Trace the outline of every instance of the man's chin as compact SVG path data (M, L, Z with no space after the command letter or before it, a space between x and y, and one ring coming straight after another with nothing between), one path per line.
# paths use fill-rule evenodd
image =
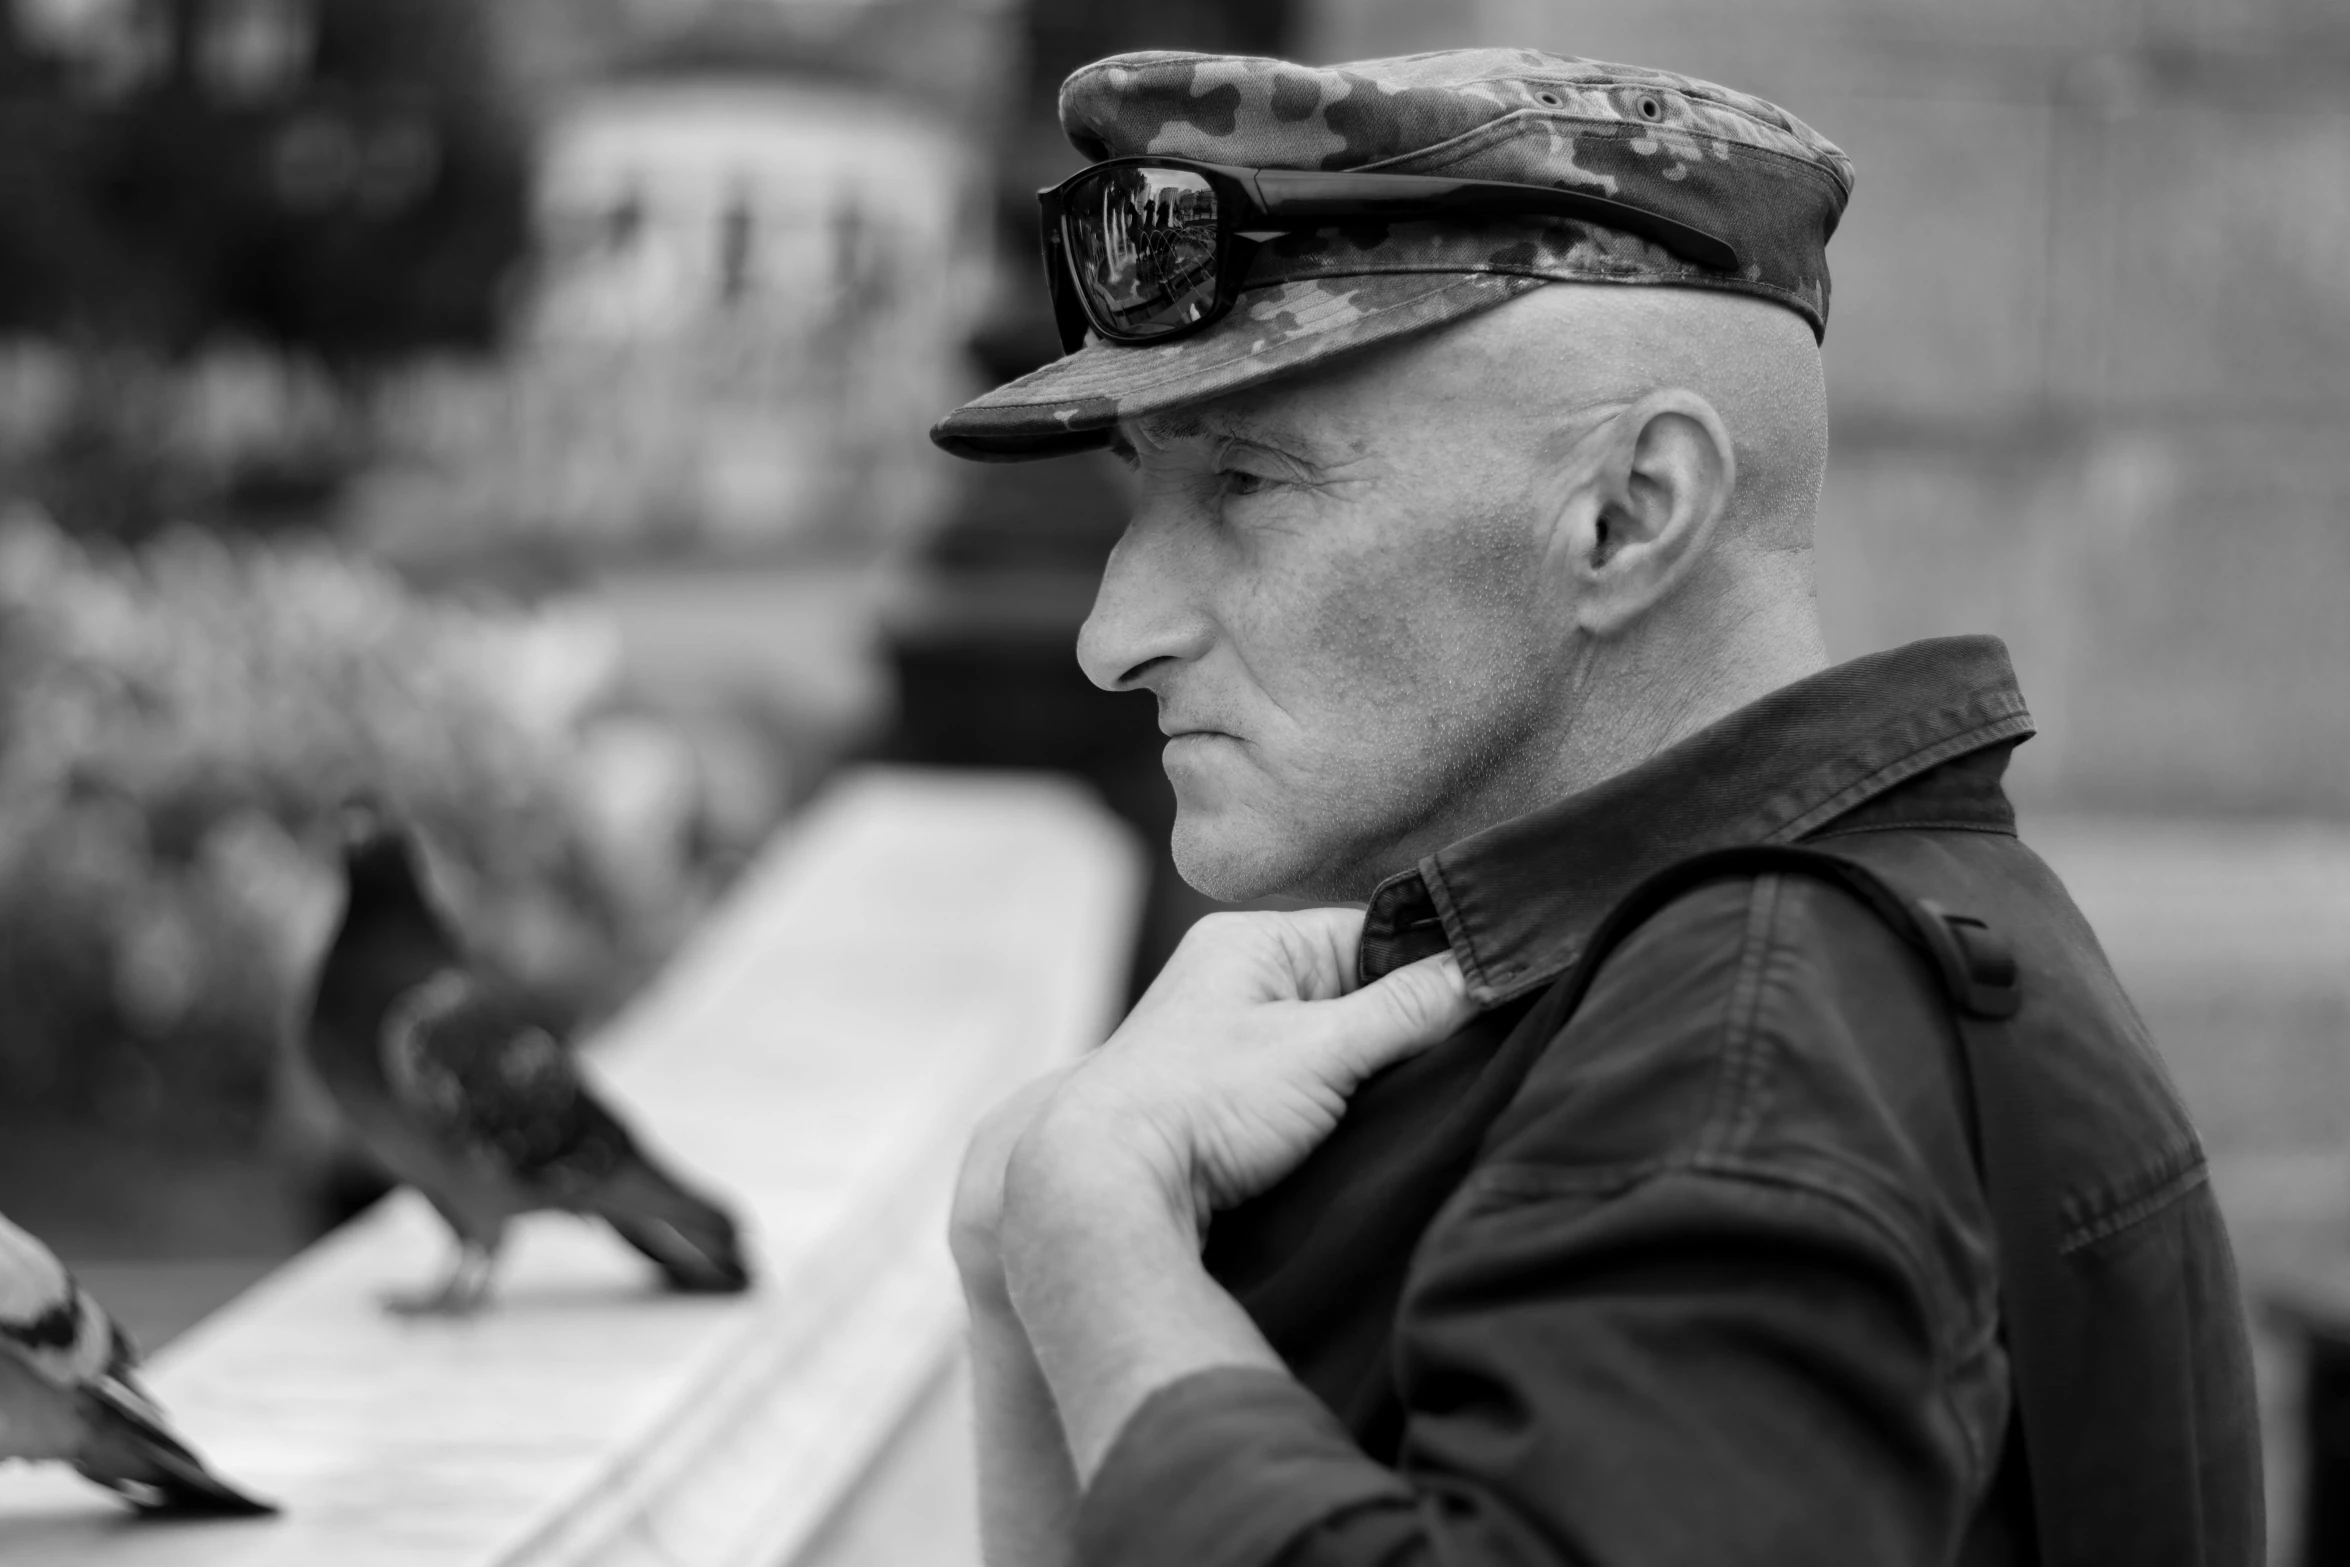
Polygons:
M1166 768L1176 798L1176 817L1169 844L1174 865L1187 884L1217 901L1239 903L1275 897L1341 902L1357 896L1329 834L1329 813L1290 795L1248 765L1238 746L1228 740L1169 747Z
M1281 837L1247 802L1249 780L1235 775L1239 748L1225 736L1200 734L1174 737L1164 748L1163 764L1176 799L1176 819L1169 848L1178 873L1196 890L1219 901L1240 902L1278 892L1278 869L1268 851Z
M1316 841L1295 826L1263 817L1244 809L1207 811L1180 800L1170 843L1171 859L1185 883L1221 903L1247 903L1279 897L1317 903L1355 901L1364 895L1354 884L1363 878L1333 872L1328 843Z
M1173 864L1185 882L1209 898L1234 904L1289 893L1295 880L1294 869L1259 845L1235 840L1211 827L1204 830L1186 820L1186 813L1180 812L1170 843Z

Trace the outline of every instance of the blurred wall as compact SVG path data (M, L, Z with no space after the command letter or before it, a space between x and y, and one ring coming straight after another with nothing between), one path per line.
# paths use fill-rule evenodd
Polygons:
M1836 407L1836 455L1821 518L1821 590L1832 648L1840 657L1934 633L1988 629L2008 638L2044 734L2019 753L2014 783L2026 804L2141 811L2350 816L2350 145L2350 5L2324 0L1385 0L1308 0L1301 55L1323 62L1485 42L1682 69L1773 98L1844 147L1860 169L1854 201L1830 252L1836 288L1826 354Z

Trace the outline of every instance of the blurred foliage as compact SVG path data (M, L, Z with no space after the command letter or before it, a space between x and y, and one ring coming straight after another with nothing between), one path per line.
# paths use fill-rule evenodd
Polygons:
M117 1123L247 1121L267 1109L277 1045L338 900L330 816L352 790L368 789L423 825L444 896L487 961L575 1014L607 1008L664 952L705 900L708 839L688 749L656 724L612 713L606 689L611 651L596 625L505 605L425 599L385 572L316 543L275 547L180 531L135 551L73 540L28 508L0 523L0 1095ZM766 821L735 821L734 837L754 836Z
M0 327L179 352L226 331L313 353L338 369L358 371L425 347L492 343L508 276L522 255L527 233L527 164L522 130L507 110L481 8L469 0L24 0L0 16Z
M0 337L63 345L46 353L11 349L0 361L0 493L33 494L76 531L136 539L183 521L243 525L317 520L367 457L365 391L389 365L422 352L482 351L496 345L529 238L527 133L500 73L492 26L472 0L0 0ZM233 463L187 439L219 402L233 420L253 409L252 385L275 376L278 426L245 417L246 448ZM26 423L46 423L45 440L27 442Z
M366 460L372 444L365 408L308 359L223 343L173 361L131 346L69 348L54 342L30 338L0 342L0 494L31 498L76 532L134 541L175 525L194 523L249 531L312 525Z

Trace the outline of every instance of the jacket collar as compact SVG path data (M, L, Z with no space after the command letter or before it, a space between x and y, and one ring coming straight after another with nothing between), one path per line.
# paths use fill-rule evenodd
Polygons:
M1685 857L1733 845L1789 842L1817 833L1942 764L1997 745L2000 754L1956 789L1939 789L1916 825L1959 825L2012 832L2013 818L1997 782L2007 749L2034 732L2004 646L1994 637L1926 640L1838 665L1773 692L1592 788L1458 842L1383 883L1371 899L1357 965L1365 981L1449 946L1461 964L1473 1000L1488 1007L1546 983L1568 969L1605 912L1644 878Z

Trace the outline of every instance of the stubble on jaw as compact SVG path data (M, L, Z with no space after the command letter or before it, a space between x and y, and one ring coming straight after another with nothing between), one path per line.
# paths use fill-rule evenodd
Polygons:
M1315 740L1288 766L1260 749L1250 758L1249 799L1230 799L1217 811L1180 810L1172 847L1179 872L1198 889L1229 902L1275 894L1329 901L1361 901L1381 881L1476 826L1535 804L1528 782L1541 772L1551 722L1557 658L1540 605L1539 550L1522 499L1500 506L1486 508L1390 519L1395 529L1442 528L1438 535L1381 556L1378 545L1315 562L1324 577L1302 607L1293 645L1313 650ZM1283 672L1260 671L1279 687Z

